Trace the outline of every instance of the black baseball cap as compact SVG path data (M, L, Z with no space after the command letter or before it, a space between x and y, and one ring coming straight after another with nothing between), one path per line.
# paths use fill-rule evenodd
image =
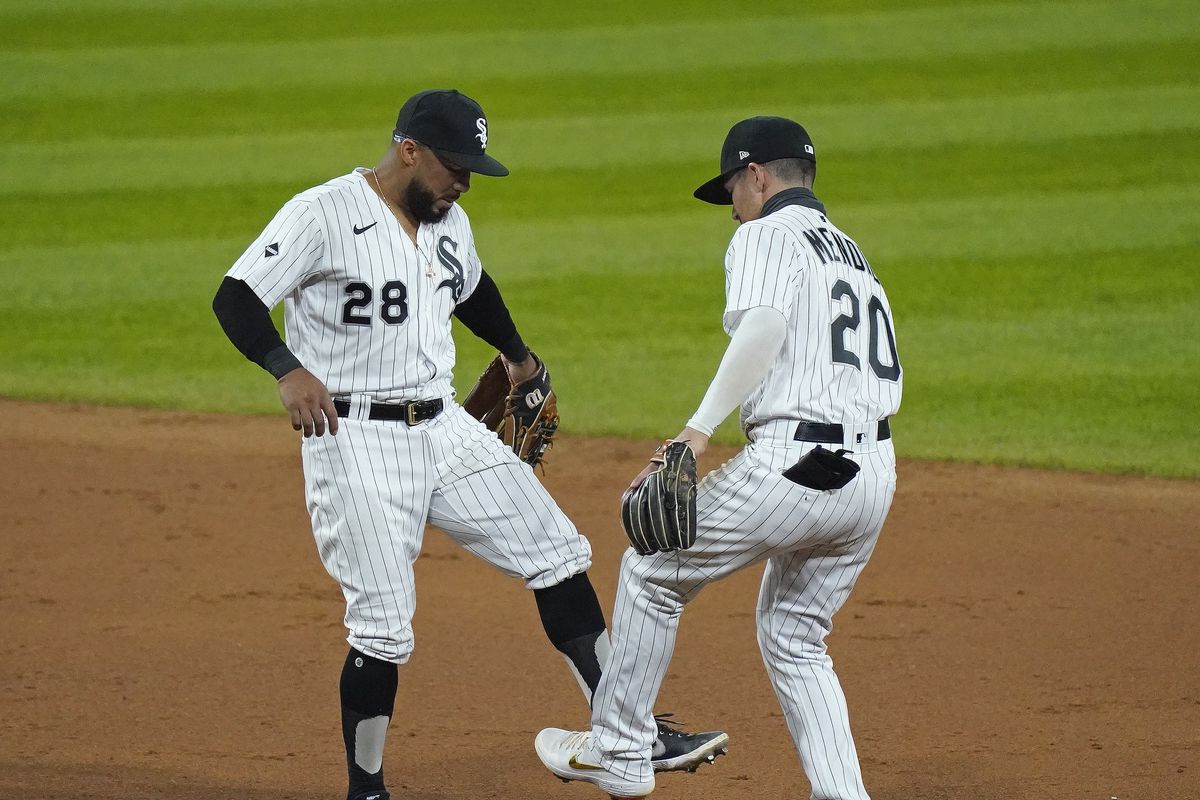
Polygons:
M777 159L798 158L816 161L812 140L802 126L790 119L772 116L756 116L738 122L729 130L722 147L720 162L721 174L705 183L693 192L697 199L716 205L732 205L732 197L724 185L730 176L752 162L763 164Z
M428 147L449 162L475 173L492 176L505 176L510 173L505 166L484 152L488 141L487 120L481 107L477 102L455 90L427 90L411 96L399 111L393 136L395 142L408 138Z

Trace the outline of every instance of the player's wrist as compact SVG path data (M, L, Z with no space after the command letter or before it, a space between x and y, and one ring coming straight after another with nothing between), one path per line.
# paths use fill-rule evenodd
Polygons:
M527 350L525 357L517 362L501 353L501 359L512 384L520 384L536 376L542 364L533 353Z
M295 370L303 368L302 364L286 345L280 345L267 353L263 360L263 366L277 381L282 379Z
M517 363L522 363L529 359L531 354L528 348L518 333L514 330L512 336L502 343L497 348L501 353L503 358L508 362Z
M669 441L687 443L692 450L694 454L698 456L706 450L709 442L710 436L692 427L689 423L683 430Z

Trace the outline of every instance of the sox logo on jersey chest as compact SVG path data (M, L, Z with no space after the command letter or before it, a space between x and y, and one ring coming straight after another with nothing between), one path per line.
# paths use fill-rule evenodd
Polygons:
M450 272L451 276L438 284L437 289L449 288L454 302L458 302L465 288L463 265L455 256L458 246L456 242L448 236L444 235L439 238L437 246L437 257L442 266Z

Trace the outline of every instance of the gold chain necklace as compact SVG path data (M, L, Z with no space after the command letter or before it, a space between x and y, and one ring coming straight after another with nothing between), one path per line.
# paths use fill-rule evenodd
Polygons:
M374 168L368 168L375 182L378 193L388 207L399 220L400 215L399 211L387 196L382 186L382 184ZM434 278L431 258L427 255L423 253L418 244L417 248L418 252L425 256L426 264L425 273L427 278Z
M388 207L395 213L399 213L387 196L382 186L382 184L374 168L368 168L375 182L377 191Z

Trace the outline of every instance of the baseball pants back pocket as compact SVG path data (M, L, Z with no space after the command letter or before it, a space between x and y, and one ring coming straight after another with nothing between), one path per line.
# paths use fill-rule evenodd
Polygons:
M803 487L821 491L829 491L843 488L855 478L860 469L859 465L845 456L848 450L840 449L834 452L817 445L797 462L782 473L786 479Z

